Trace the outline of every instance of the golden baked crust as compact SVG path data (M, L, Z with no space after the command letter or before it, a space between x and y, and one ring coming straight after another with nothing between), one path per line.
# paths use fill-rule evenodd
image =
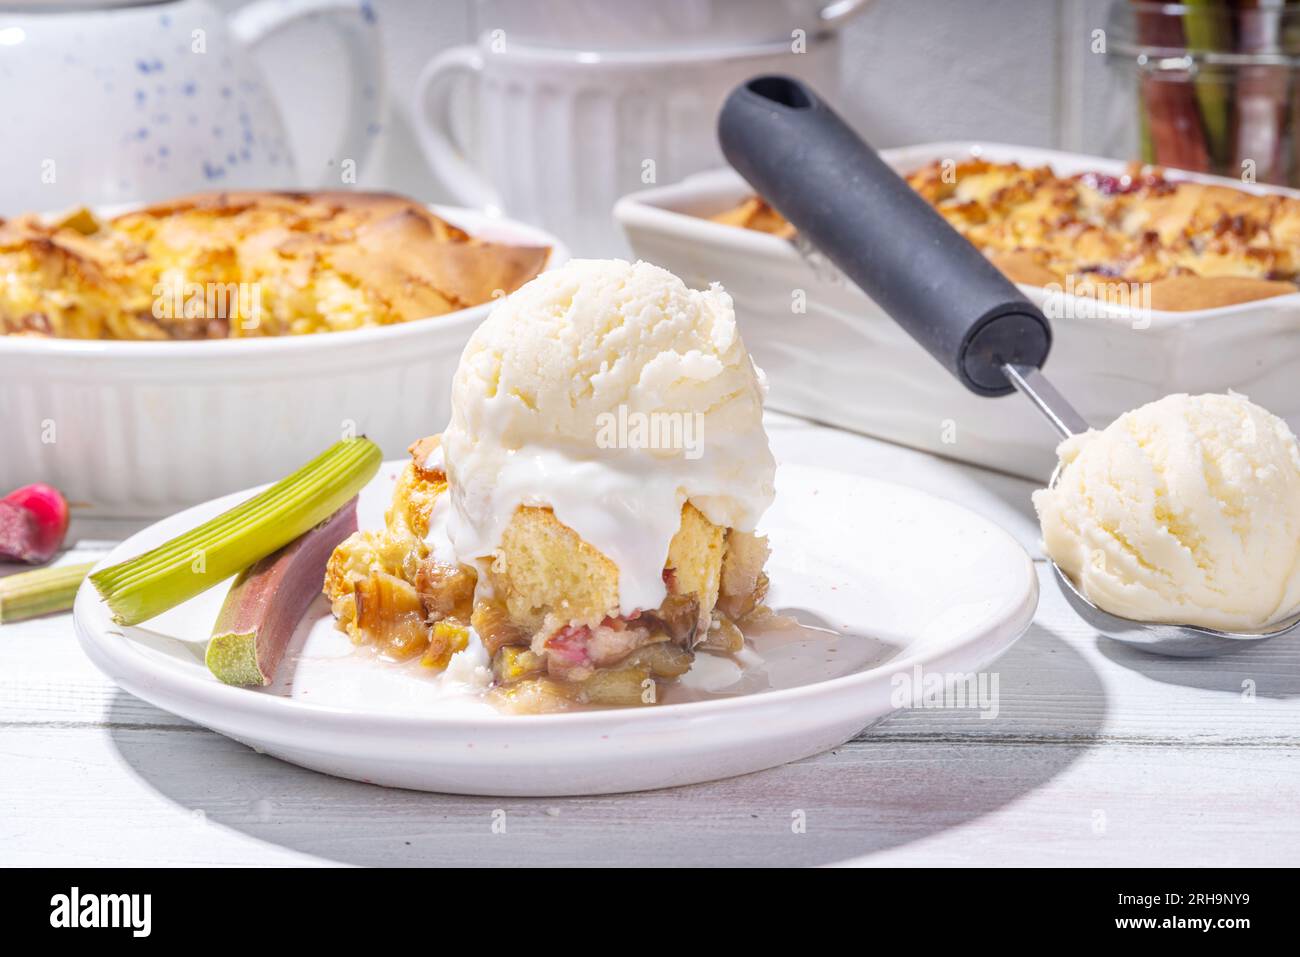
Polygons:
M83 210L50 224L29 214L0 224L0 331L76 338L187 339L303 334L406 322L480 304L519 287L541 271L550 252L546 247L505 245L476 239L408 199L387 193L323 192L231 192L200 194L153 205L101 222Z
M907 182L1013 281L1124 302L1132 283L1143 283L1144 304L1158 310L1183 311L1216 307L1294 293L1300 280L1300 201L1289 196L1259 195L1226 186L1167 180L1161 170L1133 165L1123 178L1094 173L1062 178L1047 168L972 159L952 166L936 161L908 175ZM717 221L790 236L789 224L756 197L713 218Z
M793 238L796 232L794 227L760 197L754 196L743 201L740 205L713 216L713 220L720 223L747 228L776 235L786 239Z
M358 644L369 643L398 659L434 652L428 663L439 663L439 654L419 587L430 575L428 549L423 540L428 531L430 513L436 498L446 490L446 475L440 470L423 467L433 446L416 443L411 447L412 461L405 467L396 485L383 530L355 532L336 547L327 564L323 590L331 602L332 611L340 627Z

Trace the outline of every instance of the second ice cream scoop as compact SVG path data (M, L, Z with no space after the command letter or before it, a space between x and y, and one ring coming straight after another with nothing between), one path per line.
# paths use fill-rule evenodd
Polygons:
M798 81L776 75L750 80L731 93L719 117L719 138L725 157L757 191L972 393L994 397L1020 390L1064 438L1088 432L1088 425L1040 373L1052 344L1048 319L875 153L816 94ZM1095 605L1054 561L1058 584L1075 610L1104 635L1158 653L1182 657L1220 654L1300 628L1300 617L1272 623L1263 631L1229 632L1187 623L1165 624L1120 617Z

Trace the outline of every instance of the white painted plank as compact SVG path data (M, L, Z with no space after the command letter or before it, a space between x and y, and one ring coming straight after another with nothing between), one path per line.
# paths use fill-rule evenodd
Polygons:
M1039 562L1040 605L1030 632L987 670L998 678L999 708L995 719L981 718L979 710L905 711L889 719L875 733L903 737L920 734L1026 741L1103 740L1121 742L1170 741L1189 743L1300 743L1300 642L1283 639L1218 659L1176 659L1150 655L1101 637L1073 613L1059 592L1045 564Z
M326 863L419 865L536 863L557 865L826 864L857 857L870 864L1200 865L1293 863L1300 850L1300 820L1292 813L1300 796L1300 749L1066 744L1026 746L983 743L863 741L784 768L706 785L636 795L564 799L481 799L390 790L333 779L286 765L205 731L0 730L0 864L286 864L311 859ZM505 812L505 834L491 830L495 811ZM797 814L806 820L806 834L793 832Z

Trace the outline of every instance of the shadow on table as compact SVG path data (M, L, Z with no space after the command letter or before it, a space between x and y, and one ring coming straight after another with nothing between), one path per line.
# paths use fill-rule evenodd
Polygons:
M1283 699L1300 697L1300 643L1293 638L1282 637L1235 653L1215 658L1174 658L1152 654L1098 635L1098 650L1113 662L1156 681L1240 696L1247 690L1259 697Z
M139 723L139 703L123 692L114 699L109 732L125 764L162 795L219 826L325 860L364 865L810 865L832 863L904 845L956 828L1005 807L1060 775L1090 747L1105 719L1106 701L1099 679L1088 664L1049 630L1037 626L985 673L997 677L997 717L983 719L977 710L915 709L898 713L831 752L772 770L707 784L635 794L582 798L479 798L388 789L334 778L280 762L218 735L183 726L157 728Z

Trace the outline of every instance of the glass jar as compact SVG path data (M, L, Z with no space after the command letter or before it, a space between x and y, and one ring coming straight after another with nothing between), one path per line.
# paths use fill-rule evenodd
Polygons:
M1203 0L1180 3L1116 2L1111 7L1106 33L1107 61L1136 95L1136 132L1140 155L1145 162L1273 184L1300 185L1300 3L1259 0Z

